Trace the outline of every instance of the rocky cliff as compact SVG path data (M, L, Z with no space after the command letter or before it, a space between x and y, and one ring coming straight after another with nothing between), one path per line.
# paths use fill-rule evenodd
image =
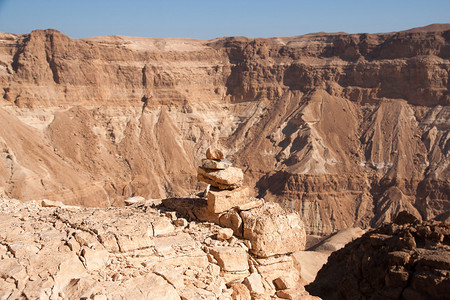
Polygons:
M307 286L307 290L314 295L318 295L324 299L448 299L448 292L450 288L450 227L448 223L434 221L420 222L413 216L402 211L392 224L386 224L375 230L367 233L360 238L348 244L342 249L331 254L326 264L319 272L314 282Z
M326 234L345 227L377 225L390 220L401 210L406 210L422 219L447 219L450 208L449 134L450 120L450 25L434 25L409 31L381 34L310 34L306 36L259 39L239 37L210 40L156 39L113 36L75 40L55 30L38 30L26 35L0 34L0 191L9 197L24 200L47 198L87 206L121 205L124 198L134 195L155 198L186 195L202 188L196 181L196 168L209 144L223 148L236 166L243 168L248 185L254 187L254 194L301 212L309 233Z

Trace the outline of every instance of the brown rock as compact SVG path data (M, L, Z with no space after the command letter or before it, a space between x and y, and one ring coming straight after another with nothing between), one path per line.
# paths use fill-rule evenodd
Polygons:
M292 289L294 288L298 286L299 286L299 282L295 280L292 276L283 275L273 280L274 285L277 291L278 290Z
M315 299L320 300L320 298L309 295L304 289L305 288L291 288L293 289L278 290L276 293L277 296L282 299L304 300L311 300Z
M247 202L249 194L249 188L244 187L233 190L228 190L216 191L210 190L207 196L208 211L212 213L221 213L226 211L234 207L238 206Z
M45 199L41 200L41 203L42 207L62 207L65 205L61 202L59 201L47 200L49 199Z
M197 172L197 176L198 180L210 184L212 186L222 190L230 189L234 189L242 186L243 180L243 173L241 169L233 167L230 167L224 170L209 170L199 167Z
M418 221L418 218L411 214L406 211L401 211L397 216L394 221L394 223L399 225L410 224Z
M223 152L221 150L214 148L208 148L206 152L206 155L207 159L216 160L223 160L225 158Z
M229 228L220 228L217 234L217 239L220 240L226 240L230 239L233 235L233 229Z
M433 232L442 232L445 236L444 241L450 234L450 227L448 223L414 221L405 225L386 224L379 228L365 234L360 238L353 241L340 250L332 253L327 262L318 273L316 279L306 288L310 293L326 299L341 299L347 297L374 297L381 296L397 299L401 298L410 299L444 299L450 286L450 278L446 275L450 270L450 253L448 246L435 241ZM416 239L419 243L414 242Z
M187 220L183 218L178 218L180 219L176 219L174 222L174 225L178 227L183 227L183 228L187 226L188 224Z
M295 252L304 249L306 238L305 229L303 223L300 219L299 215L295 213L288 213L277 204L266 202L262 207L246 211L240 212L243 222L243 234L244 238L250 240L252 247L251 252L256 255L262 257L266 257L278 254L283 254Z
M224 227L231 228L236 236L241 237L242 235L242 219L239 214L235 209L231 209L220 215L218 224Z
M247 210L248 210L260 207L264 204L264 199L256 199L243 204L238 206L238 210L242 211Z

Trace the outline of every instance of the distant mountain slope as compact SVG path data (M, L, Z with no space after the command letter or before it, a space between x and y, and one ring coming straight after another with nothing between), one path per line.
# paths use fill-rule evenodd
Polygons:
M24 200L47 198L91 206L120 205L125 198L135 194L150 198L189 194L202 188L195 179L195 169L209 144L223 147L234 164L245 169L247 184L255 188L255 194L300 211L310 232L327 234L344 227L378 225L405 209L423 219L447 219L450 208L449 132L450 124L450 24L437 24L402 32L375 34L316 33L303 36L260 39L233 37L210 40L158 39L113 36L74 40L55 30L38 30L26 35L0 34L0 112L3 116L0 132L0 192Z

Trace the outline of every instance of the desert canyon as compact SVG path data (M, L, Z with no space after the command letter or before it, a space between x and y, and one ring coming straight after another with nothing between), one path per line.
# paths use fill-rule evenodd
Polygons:
M373 34L317 33L300 36L267 38L224 37L211 40L161 39L115 36L73 39L53 29L35 31L24 35L0 33L0 222L2 229L0 239L0 295L2 299L144 299L151 297L163 299L355 299L446 299L450 285L450 79L450 24L436 24L400 32ZM205 157L209 149L221 149L225 155ZM223 170L233 179L222 181ZM340 284L332 277L342 273Z

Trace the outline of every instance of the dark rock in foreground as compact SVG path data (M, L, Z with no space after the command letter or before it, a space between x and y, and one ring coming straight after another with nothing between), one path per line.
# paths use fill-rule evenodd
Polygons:
M305 288L312 294L319 296L324 299L450 299L450 224L433 221L429 222L421 222L411 219L411 223L400 225L402 222L387 224L373 231L367 233L341 250L333 253L329 258L327 263L319 272L314 282Z

